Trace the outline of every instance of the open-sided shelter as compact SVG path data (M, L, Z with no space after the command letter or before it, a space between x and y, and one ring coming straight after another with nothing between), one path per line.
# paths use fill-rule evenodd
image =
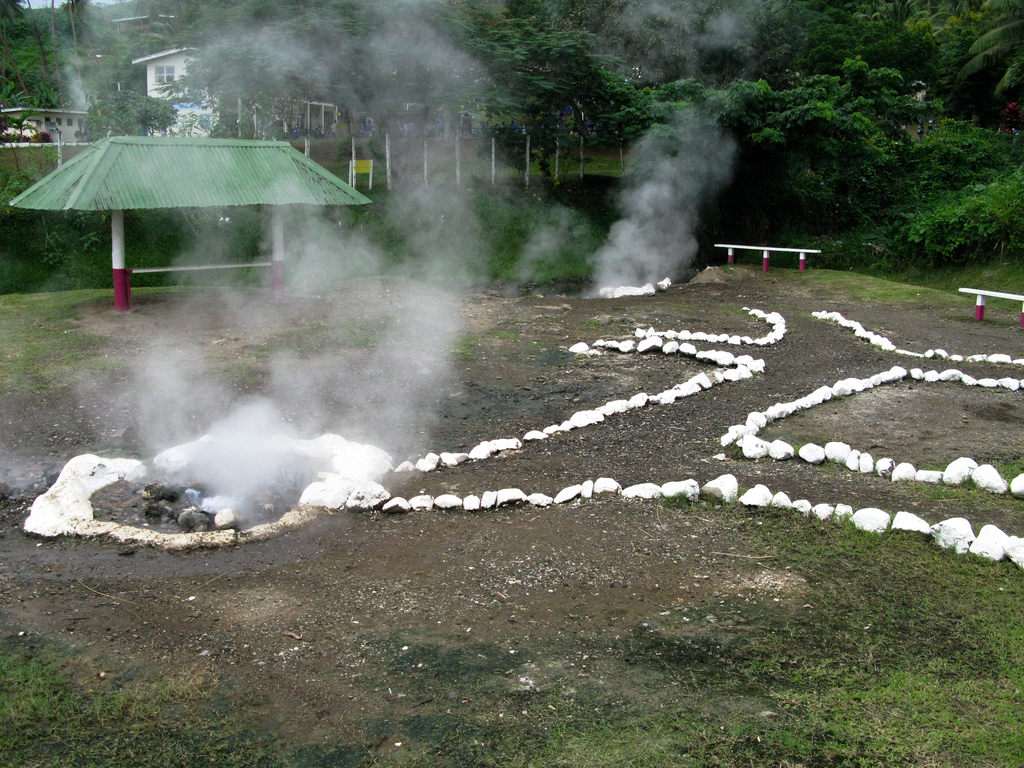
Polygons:
M366 204L372 201L285 142L151 137L111 137L95 143L11 201L12 206L40 210L111 211L113 278L116 310L125 311L131 306L129 272L125 265L123 211L130 209L213 207L259 205L272 206L272 234L271 289L282 290L284 277L284 233L280 207L287 205L337 206Z

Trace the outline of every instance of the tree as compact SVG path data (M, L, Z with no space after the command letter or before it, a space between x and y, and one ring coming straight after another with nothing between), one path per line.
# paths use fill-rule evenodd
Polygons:
M60 65L58 50L56 28L56 23L55 0L51 0L51 14L50 18L51 24L51 36L53 48L54 60L58 93L62 92Z
M169 100L151 97L129 90L112 92L96 99L89 105L86 122L86 131L94 140L110 135L137 135L141 132L148 133L164 130L175 124L177 112Z
M1024 52L1021 47L1024 42L1024 0L986 0L984 7L991 15L991 20L987 31L979 37L970 50L972 57L962 68L959 77L964 79L983 70L998 66L1007 66L996 87L996 93L1003 93L1018 86L1024 76Z
M9 60L23 93L27 96L28 92L17 63L10 51L7 39L7 23L20 20L23 14L20 4L20 0L0 0L0 30L5 60Z

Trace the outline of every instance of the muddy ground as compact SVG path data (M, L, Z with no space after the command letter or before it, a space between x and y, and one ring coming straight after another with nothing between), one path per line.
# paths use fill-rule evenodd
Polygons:
M480 705L466 691L555 689L568 698L617 689L624 699L671 697L672 688L648 689L616 644L631 632L655 630L666 612L683 612L725 634L769 612L806 610L801 576L748 549L746 528L759 522L607 496L548 509L514 508L478 513L334 514L279 539L232 549L170 554L100 541L36 540L21 533L21 523L46 474L81 452L149 458L156 449L199 435L209 419L254 396L270 396L303 437L333 431L384 447L397 461L427 452L467 450L483 439L522 435L613 399L665 389L709 367L683 357L620 355L576 358L565 351L574 342L631 337L636 326L762 336L770 327L740 310L745 306L783 313L789 332L776 346L743 349L766 361L766 373L664 406L636 410L494 459L386 481L393 494L465 494L510 487L553 495L567 485L607 475L626 485L736 474L743 489L761 483L796 498L912 511L932 522L959 515L1024 535L1020 502L982 499L976 491L937 492L801 462L746 461L718 444L720 435L748 414L850 376L864 377L908 362L809 315L812 310L836 310L910 350L1024 355L1024 336L1015 310L991 308L985 323L976 323L970 301L948 308L850 298L805 276L714 269L654 297L599 301L560 296L510 298L482 294L456 299L412 297L399 288L364 285L341 298L303 297L268 306L260 296L227 301L221 294L140 296L132 313L116 315L105 302L87 305L71 332L88 335L108 363L67 387L2 395L2 460L9 490L0 506L0 631L58 638L83 655L82 680L98 691L139 670L209 672L236 693L235 702L292 744L352 745L359 755L432 741L431 718ZM907 381L843 399L773 424L761 435L797 443L842 440L873 454L936 469L963 455L1000 466L1024 456L1024 393ZM1020 366L957 364L975 377L1024 375ZM163 390L167 378L194 383L190 396ZM447 340L442 361L432 354L435 334ZM528 709L486 715L527 719Z

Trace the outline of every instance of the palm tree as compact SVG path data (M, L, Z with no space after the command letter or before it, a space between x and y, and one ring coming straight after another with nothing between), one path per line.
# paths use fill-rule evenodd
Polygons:
M79 21L83 20L88 9L88 0L66 0L65 7L70 20L72 31L75 57L77 63L79 59L76 17Z
M55 0L51 0L51 36L53 48L55 71L56 71L58 92L62 91L59 56L58 52L56 31L55 22Z
M1009 57L1010 61L1005 72L996 87L996 93L1002 93L1020 81L1024 64L1018 56L1013 56L1024 42L1024 0L986 0L984 8L993 14L988 30L976 40L969 52L973 57L962 67L957 79L962 80L983 70L1004 62Z
M10 60L14 72L17 78L19 84L24 94L28 96L28 91L26 87L16 61L8 48L6 29L8 21L14 22L20 19L23 14L22 8L20 6L20 0L0 0L0 24L2 24L0 39L2 42L5 57Z

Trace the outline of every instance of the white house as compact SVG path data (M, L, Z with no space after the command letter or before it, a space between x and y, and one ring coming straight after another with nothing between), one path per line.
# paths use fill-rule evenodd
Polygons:
M152 97L161 98L170 98L178 112L178 122L171 132L177 135L208 135L211 126L212 112L200 103L189 101L187 95L171 93L168 87L178 81L187 73L188 63L193 57L194 48L176 48L133 59L132 64L144 64L146 68L147 94Z
M145 64L147 75L147 94L152 97L165 98L169 96L166 87L182 77L186 74L188 62L192 57L193 48L176 48L133 59L131 64Z

